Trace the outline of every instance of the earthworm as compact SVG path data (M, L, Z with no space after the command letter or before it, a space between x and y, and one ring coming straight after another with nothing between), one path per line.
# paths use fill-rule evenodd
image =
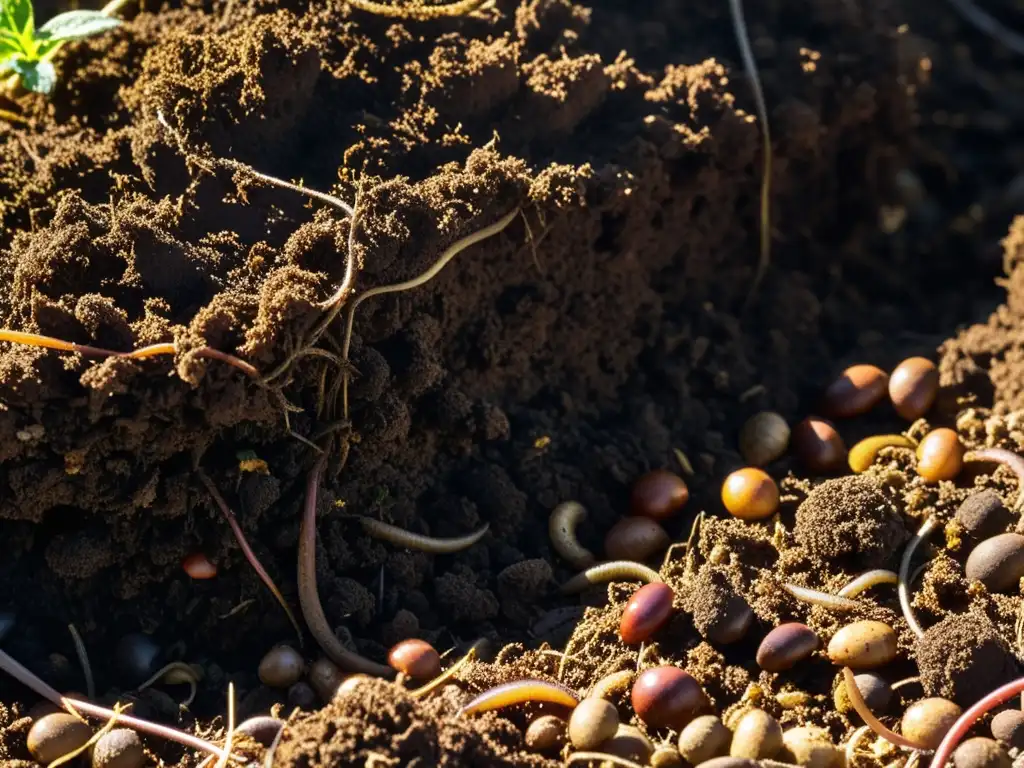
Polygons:
M968 452L964 457L964 461L989 461L1004 464L1013 471L1018 480L1018 496L1015 506L1019 511L1024 505L1024 458L1010 450L999 448L986 448Z
M1024 691L1024 676L1004 685L987 694L983 698L966 710L947 732L932 758L930 768L943 768L960 740L974 725L979 718L996 707Z
M323 454L308 474L305 507L300 528L298 552L298 587L301 610L308 626L315 639L330 659L336 663L345 671L360 672L390 679L394 672L390 667L372 661L344 647L335 635L328 622L319 599L316 574L316 512L318 488L326 463L327 455Z
M888 729L870 710L857 686L854 674L850 668L844 667L843 672L847 695L854 709L867 725L878 735L896 746L917 750L926 748Z
M636 580L648 583L662 582L661 578L657 572L643 564L631 561L613 561L593 566L571 578L560 586L561 594L572 594L583 591L589 586L610 581L629 581Z
M489 523L476 531L459 537L447 538L437 538L415 533L369 517L357 516L365 532L373 537L381 539L400 547L427 552L433 554L451 554L467 549L480 540L489 531Z
M898 574L884 569L873 569L865 572L856 577L841 589L838 591L837 596L847 598L851 598L872 587L881 584L897 584L899 580Z
M844 597L838 596L788 583L784 583L782 587L794 597L801 601L833 610L840 611L857 610L863 607L862 603Z
M867 470L874 462L880 450L887 447L914 448L914 442L902 434L884 434L866 438L860 441L850 449L848 456L848 463L852 472L861 473Z
M576 568L585 569L593 565L596 559L594 554L580 544L576 535L576 526L586 518L587 513L583 505L575 501L566 501L556 506L549 516L549 537L556 552Z
M910 628L917 637L922 637L924 633L914 614L910 599L910 588L909 572L914 552L921 542L925 540L938 523L936 516L930 516L922 525L916 534L905 548L900 566L898 582L898 596L903 614Z
M573 708L579 703L579 698L569 689L561 685L537 679L524 679L499 685L483 692L459 710L458 714L473 714L490 711L528 702L543 702Z
M588 698L595 698L610 699L613 694L625 690L633 681L635 677L635 670L622 670L607 675L597 681L588 693Z
M86 686L86 692L89 698L95 698L95 688L93 675L90 662L86 648L80 635L73 623L68 625L68 630L72 637L73 644L81 666Z

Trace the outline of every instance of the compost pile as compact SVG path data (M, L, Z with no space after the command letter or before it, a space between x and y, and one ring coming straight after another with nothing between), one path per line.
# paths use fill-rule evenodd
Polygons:
M0 327L121 352L153 347L151 357L99 356L0 342L0 647L60 692L84 692L86 682L70 623L86 648L97 700L224 745L229 682L237 721L268 713L288 721L272 753L274 765L559 765L568 754L561 721L547 720L549 742L526 730L540 716L568 717L565 698L602 692L628 732L619 754L644 762L646 745L672 745L690 715L717 714L734 730L749 711L845 750L863 721L843 703L830 643L844 625L881 621L895 654L879 672L894 690L881 714L890 726L921 697L945 697L962 709L1019 672L1018 585L968 580L964 565L976 545L960 506L984 488L1000 534L1018 525L1017 479L1003 467L969 460L955 476L927 479L913 450L934 429L953 429L959 449L1024 449L1024 275L1023 114L1019 63L943 5L835 0L749 2L746 23L769 109L772 143L770 263L758 284L762 133L725 1L498 0L459 16L412 20L331 2L193 0L124 8L126 24L61 50L53 96L14 95L0 128ZM794 430L846 366L871 363L885 373L915 354L937 362L938 397L918 421L881 404L834 423L847 448L872 435L899 434L854 477L845 463L817 470L787 449L763 467L780 496L767 515L731 516L722 503L723 480L752 462L739 451L740 428L756 412L775 411ZM631 518L631 489L651 470L670 470L689 490L636 555L671 589L670 617L640 643L624 642L619 623L640 581L629 577L566 594L558 587L590 563L567 558L548 534L552 510L570 500L586 509L575 543L604 560L606 533ZM299 611L298 551L311 471L316 512L315 576L326 621L345 649L382 664L394 644L417 637L445 655L445 684L357 679L340 691ZM910 599L930 646L908 625L894 586L883 579L855 596L856 608L809 604L785 585L833 595L867 569L898 570L907 542L928 518L935 528L917 548ZM684 667L701 693L691 714L671 722L639 717L630 689L640 671ZM0 763L29 765L35 695L0 675ZM783 622L806 624L809 655L781 672L758 664L761 639ZM553 699L487 713L457 712L493 686L531 678ZM440 540L486 531L472 545L437 554L382 539L360 517ZM300 651L299 688L269 684L257 665L279 643ZM302 640L249 561L213 494L218 493L302 626ZM866 767L907 760L908 752L862 732L847 755ZM196 751L146 735L146 760L196 765ZM194 698L179 676L138 688L163 663L198 676ZM453 245L477 232L486 236L419 281ZM263 761L264 747L238 733L235 754ZM790 745L750 756L799 760ZM410 282L402 290L355 300L369 290ZM40 2L38 20L63 10Z

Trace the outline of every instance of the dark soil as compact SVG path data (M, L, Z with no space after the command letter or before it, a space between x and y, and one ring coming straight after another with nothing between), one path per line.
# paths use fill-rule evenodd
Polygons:
M241 718L284 701L255 678L258 658L275 643L295 640L288 621L257 578L195 472L201 466L226 496L260 558L296 607L295 557L306 474L317 456L308 443L327 432L349 447L346 463L331 461L319 519L318 578L326 613L362 653L381 661L392 642L416 635L458 655L483 636L498 656L421 703L378 681L291 724L276 753L277 765L542 765L521 740L525 715L453 718L472 692L522 676L549 676L584 691L605 674L661 659L687 664L719 710L753 699L788 723L825 724L839 743L851 723L830 708L834 669L820 660L778 677L757 672L755 645L772 623L799 617L827 636L850 617L798 603L779 587L782 580L834 591L864 567L894 567L904 538L930 513L950 518L975 482L1014 500L1015 480L1001 472L931 488L915 477L906 452L890 451L861 481L884 503L865 514L825 498L815 519L857 518L831 542L793 535L797 508L814 486L787 457L770 468L784 483L783 528L720 519L719 481L741 463L735 435L746 418L765 407L799 419L831 376L854 360L890 367L909 354L939 355L944 388L931 425L957 425L966 442L1024 446L1015 410L1024 406L1024 219L1011 219L1023 207L1024 119L1020 66L941 4L787 0L746 4L774 135L772 265L747 312L757 260L761 136L724 1L502 0L473 17L419 22L384 19L332 2L192 0L137 12L116 32L67 47L52 101L22 96L12 107L30 122L0 125L0 326L118 350L174 341L175 358L98 360L6 343L0 357L0 609L18 616L3 648L64 691L83 687L67 625L83 634L101 694L113 701L125 688L113 650L121 635L141 630L205 673L196 703L179 713L170 687L138 696L133 713L209 730L222 727L227 681L235 681ZM755 610L749 638L720 648L705 642L684 611L641 656L617 640L618 613L633 585L562 598L553 585L572 574L546 538L549 510L570 497L589 509L579 539L597 553L606 530L626 511L630 481L652 467L674 468L673 448L692 460L691 503L668 531L684 541L698 509L709 511L693 557L671 549L662 572L690 611L692 579L708 579ZM304 356L270 389L197 351L212 346L269 373L299 346L355 258L357 291L407 280L429 267L447 246L519 206L523 213L504 232L462 253L428 285L363 303L355 319L351 424L340 424L339 368L326 357ZM918 585L918 616L927 625L969 610L985 616L1013 647L1016 598L967 591L960 551L940 552ZM429 556L370 539L347 513L372 516L429 536L457 536L489 523L484 541L459 555ZM0 762L26 760L26 690L0 678ZM338 211L210 160L226 158L359 203L357 228ZM880 587L863 614L896 625L908 656L914 645L891 588ZM883 409L842 429L847 440L904 427ZM219 567L215 580L190 581L180 561L200 549ZM343 314L318 343L337 354L344 334ZM785 712L774 695L787 686L811 697ZM192 757L153 740L152 752L170 763ZM563 664L542 642L571 647ZM244 471L253 452L268 472Z

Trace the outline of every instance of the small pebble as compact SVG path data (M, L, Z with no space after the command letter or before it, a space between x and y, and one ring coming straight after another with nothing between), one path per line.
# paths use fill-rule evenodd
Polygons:
M974 737L965 741L953 752L952 759L955 768L1011 768L1012 761L1004 748L995 740L983 737Z
M539 753L555 753L560 751L567 741L567 724L563 719L553 715L543 715L532 722L527 729L525 736L525 741L528 748Z
M847 460L847 447L833 423L814 417L808 417L799 423L793 430L791 440L793 451L801 463L808 471L818 474L830 474L845 467Z
M855 675L855 682L860 693L871 712L877 715L884 713L890 706L894 692L887 680L874 672L863 672ZM841 672L837 677L837 682L833 695L834 704L837 710L844 714L851 714L854 710L847 692L845 677Z
M1024 712L1014 708L1002 711L994 716L991 723L991 730L993 737L1013 748L1018 749L1024 748Z
M719 717L714 715L703 715L688 723L680 734L678 742L678 749L683 758L692 765L697 765L713 758L727 755L732 738L732 732L724 725Z
M629 598L624 609L620 624L620 635L624 643L633 645L645 642L667 623L672 614L674 594L671 588L663 583L651 583L640 588Z
M332 662L325 658L320 658L311 665L308 674L308 682L323 702L331 701L345 677L344 673Z
M680 730L707 704L706 694L693 677L678 667L667 665L646 669L638 675L631 692L631 699L635 713L651 728L665 727Z
M663 745L658 747L650 758L648 764L652 768L684 768L684 762L678 751L675 748L668 745Z
M139 768L145 761L145 752L140 738L134 730L121 728L112 730L105 734L93 745L91 762L92 768Z
M1012 523L1013 517L997 493L991 490L981 490L971 494L962 502L956 514L956 519L970 537L978 541L1006 532Z
M968 581L978 581L985 585L991 592L1000 592L1016 588L1024 572L1024 536L1016 533L1004 533L984 540L972 550L965 564L965 574Z
M568 735L570 743L578 750L593 750L616 734L620 725L617 707L608 700L597 698L585 698L573 710L568 723Z
M149 679L161 667L162 655L161 648L150 636L140 633L133 633L124 636L119 640L115 650L114 658L121 680L128 687L133 688Z
M736 725L730 747L730 756L755 760L772 759L781 751L783 744L783 735L781 727L776 719L761 709L751 709L740 718Z
M783 733L783 760L807 768L842 768L844 764L844 755L836 747L825 729L814 726L801 726L792 728Z
M731 515L742 520L755 521L767 518L774 514L778 508L780 499L778 487L774 480L761 469L749 467L732 472L725 480L722 487L721 496L723 504Z
M903 418L909 421L915 421L925 415L933 405L939 390L939 374L934 362L922 357L912 357L903 361L893 370L888 383L889 396L896 412Z
M659 469L644 474L633 485L630 501L630 510L633 515L662 520L675 516L688 502L690 495L687 485L682 478L669 471Z
M762 467L781 457L788 450L791 432L786 420L779 414L771 411L762 411L749 418L740 430L738 442L741 455L748 464L757 467Z
M929 433L922 439L917 448L917 473L928 482L935 482L953 480L959 475L963 465L964 449L956 432L947 428L938 428Z
M624 560L642 562L662 553L670 545L670 537L656 521L646 517L629 517L621 519L610 528L605 537L604 548L608 560Z
M790 669L798 663L812 654L820 647L820 639L810 628L800 622L791 622L779 625L766 635L757 650L756 661L766 671L776 673Z
M822 408L826 415L833 418L851 418L868 412L883 399L887 392L889 381L888 375L878 367L866 364L858 364L848 368L826 388L822 400Z
M901 723L902 735L926 749L935 750L945 735L962 713L961 708L953 702L942 698L934 697L920 700L910 705L904 713Z
M284 720L264 715L250 717L237 726L237 731L246 734L262 745L268 747L272 745L284 724Z
M616 733L613 737L602 743L597 751L609 754L644 765L649 761L654 752L654 747L650 740L637 728L627 725L620 725Z
M429 680L438 676L441 672L441 662L440 655L432 645L420 639L409 639L396 644L389 653L388 662L391 667L415 680Z
M872 669L888 663L897 656L897 635L891 627L879 621L863 620L842 627L833 637L828 645L827 652L829 657L835 664L853 669Z
M36 761L45 765L81 747L89 741L93 734L92 728L68 713L59 712L44 716L33 724L27 736L27 748Z
M287 699L290 706L299 708L308 711L313 710L317 704L317 695L311 685L304 681L299 681L290 687L287 694Z
M217 574L217 567L204 553L196 552L185 557L182 562L182 566L187 575L194 580L206 580L214 578Z
M285 645L278 645L267 652L260 662L258 669L258 675L261 682L269 687L278 688L288 688L300 680L306 669L305 661L301 655L292 647Z

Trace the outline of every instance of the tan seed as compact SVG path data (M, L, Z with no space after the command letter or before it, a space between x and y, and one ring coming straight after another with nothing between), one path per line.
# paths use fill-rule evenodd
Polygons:
M953 702L942 698L935 697L919 700L905 710L901 723L902 734L925 749L933 750L937 748L942 739L962 713L961 708Z
M836 664L854 669L869 669L881 666L893 660L897 654L897 635L893 629L882 622L864 619L845 626L836 633L828 644L828 656Z
M995 740L982 737L975 737L965 741L954 751L952 758L955 768L1011 768L1012 762L1005 749Z
M614 736L601 744L598 751L638 763L644 766L654 753L653 743L638 729L628 725L620 725Z
M662 745L657 748L651 757L648 764L651 768L684 768L684 762L678 751L675 748L668 745Z
M145 752L140 738L134 730L121 728L112 730L101 737L92 748L92 768L139 768L145 761Z
M844 762L843 755L832 742L828 732L822 728L814 726L799 726L788 730L783 734L784 760L808 768L841 768Z
M751 709L739 719L734 732L730 748L730 756L757 760L772 759L778 754L783 745L781 726L775 718L760 709Z
M714 715L703 715L690 722L679 735L678 748L681 755L692 765L697 765L713 758L723 756L728 753L732 735L731 731L723 724L720 718Z
M559 751L566 742L567 727L565 720L553 715L544 715L534 720L527 729L525 736L526 745L532 750L543 753L553 753Z
M769 411L763 411L749 418L741 429L738 440L740 452L746 462L753 466L763 467L782 456L788 448L790 437L790 429L786 421L780 414Z
M83 746L92 736L92 728L68 713L59 712L47 715L35 722L29 731L27 739L28 750L36 761L45 765Z
M968 580L982 582L991 592L1001 592L1016 587L1024 573L1024 536L1016 533L1004 533L984 540L972 550L965 564L965 574Z
M287 688L300 680L305 671L305 662L301 655L294 649L286 645L280 645L271 649L261 660L258 669L259 679L267 686L277 688Z
M603 698L587 698L580 702L573 710L568 723L568 737L573 746L580 750L592 750L616 734L619 724L618 712L614 704Z

